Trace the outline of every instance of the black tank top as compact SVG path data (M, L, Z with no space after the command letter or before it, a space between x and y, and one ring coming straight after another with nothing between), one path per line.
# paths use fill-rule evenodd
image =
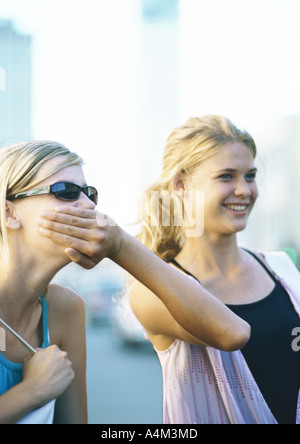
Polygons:
M249 251L264 268L273 280L275 285L271 293L263 299L253 303L238 305L226 305L236 314L247 322L251 327L251 336L248 342L241 351L254 378L272 413L279 424L295 424L296 420L297 401L300 387L300 353L292 350L292 330L300 325L300 319L294 308L287 292L281 284L258 257ZM171 262L189 275L193 276L174 260Z

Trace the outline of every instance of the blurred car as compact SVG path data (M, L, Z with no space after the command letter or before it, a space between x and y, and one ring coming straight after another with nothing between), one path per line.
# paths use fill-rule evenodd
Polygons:
M112 309L113 305L113 298L116 293L119 289L109 286L105 286L102 282L100 286L99 284L96 288L90 288L88 292L87 291L84 298L86 306L87 322L90 324L105 324L109 323Z
M85 302L87 318L87 323L109 323L112 310L115 304L114 301L122 291L125 283L125 274L123 270L108 259L105 259L91 270L86 270L73 263L67 266L56 275L53 281L57 283L71 288L79 294Z

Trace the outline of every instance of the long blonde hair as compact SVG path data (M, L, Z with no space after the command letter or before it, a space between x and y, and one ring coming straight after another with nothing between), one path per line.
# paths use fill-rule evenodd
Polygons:
M61 170L70 166L77 165L82 165L82 159L75 153L73 153L63 145L52 141L33 141L29 142L24 142L10 145L0 149L0 264L3 270L9 263L9 250L6 226L6 199L15 194L26 191L31 188L33 188L42 181ZM49 160L57 156L61 156L61 162L57 164L55 168L45 169L42 176L37 181L36 176L42 166Z
M222 116L214 115L210 115L200 118L191 118L182 126L175 129L168 138L164 154L162 171L160 179L145 191L139 205L139 219L141 230L137 238L164 260L168 262L178 254L184 243L184 226L173 222L181 216L175 213L183 210L183 202L178 204L179 195L173 193L174 187L174 181L178 175L192 175L202 162L214 154L228 143L240 143L246 145L250 150L254 159L256 155L256 145L250 134L234 125L230 120ZM172 200L159 199L159 211L153 210L157 204L157 194L162 197L164 193L174 196ZM170 221L168 224L162 224L163 219Z

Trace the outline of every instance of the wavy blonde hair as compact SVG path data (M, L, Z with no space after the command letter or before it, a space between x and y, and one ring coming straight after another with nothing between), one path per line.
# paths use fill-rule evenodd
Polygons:
M33 188L42 181L61 170L70 166L78 165L82 165L83 161L76 153L73 153L63 145L52 141L33 141L29 142L24 142L10 145L0 149L0 264L4 269L9 263L9 250L6 223L6 199L15 194L26 191L31 188ZM36 177L41 167L49 160L57 156L61 156L61 162L54 168L45 169L42 176L37 181Z
M139 207L139 222L141 226L141 230L137 238L165 261L170 262L180 251L184 243L184 225L176 226L175 220L179 220L181 216L177 213L183 211L183 201L179 202L180 198L179 194L173 192L175 179L180 175L192 175L202 162L213 155L228 143L240 143L246 145L250 150L254 159L256 155L256 144L249 133L233 124L229 119L218 115L208 115L200 118L191 118L182 126L175 129L168 138L164 154L162 172L159 180L148 188L143 195ZM171 202L163 198L159 200L159 211L153 211L157 202L157 194L162 197L165 193L173 196ZM169 219L169 224L165 225L161 221Z

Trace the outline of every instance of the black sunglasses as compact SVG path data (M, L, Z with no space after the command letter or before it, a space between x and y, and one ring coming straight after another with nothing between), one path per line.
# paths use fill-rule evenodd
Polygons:
M76 184L69 182L63 181L65 182L58 182L51 185L38 188L21 193L17 194L7 197L8 200L13 200L33 196L52 194L58 199L68 201L75 201L79 199L81 191L94 203L97 204L98 202L98 192L96 188L91 186L80 186Z

